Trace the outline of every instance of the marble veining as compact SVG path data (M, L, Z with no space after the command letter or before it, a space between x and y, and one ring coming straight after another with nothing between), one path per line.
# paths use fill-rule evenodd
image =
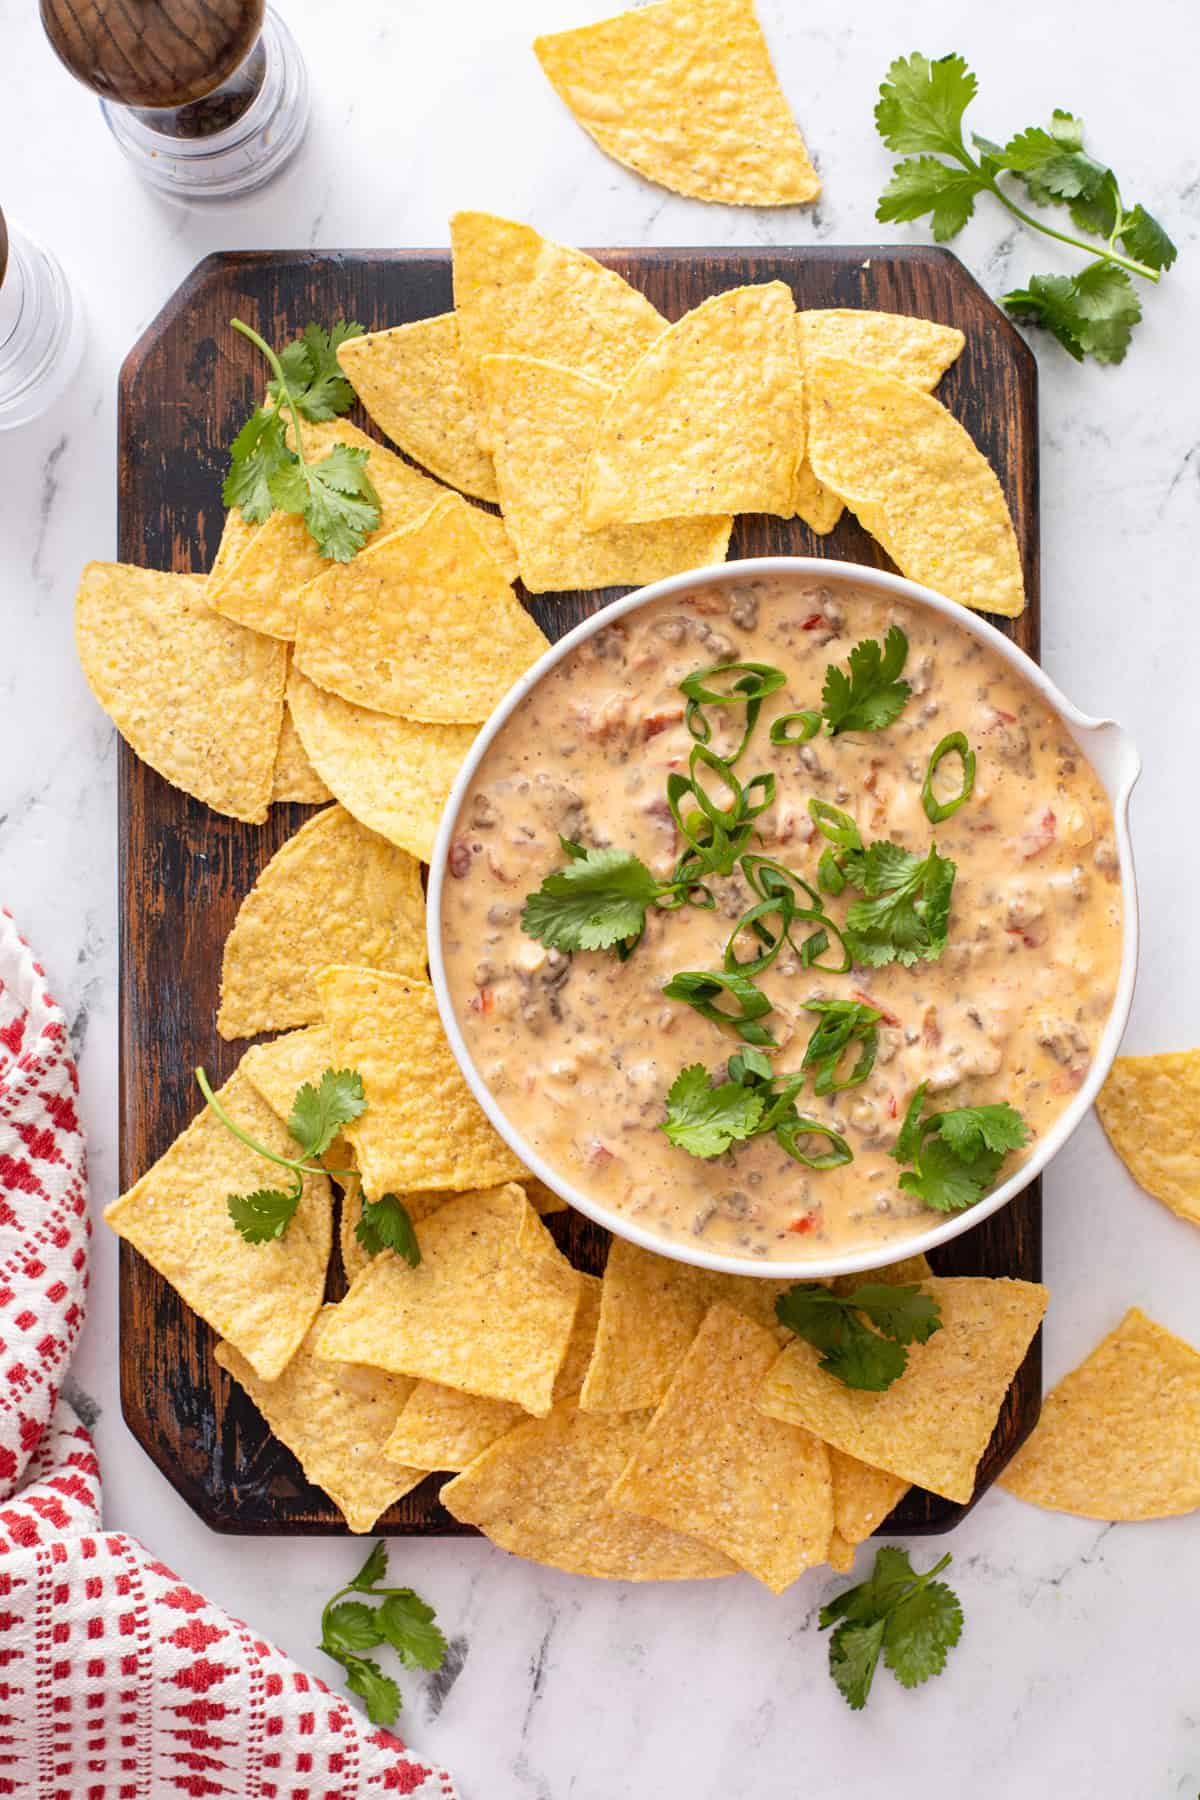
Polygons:
M564 113L528 51L533 34L605 15L605 0L362 1L350 30L333 30L321 0L279 0L311 64L315 109L309 143L276 186L238 205L185 212L140 187L126 169L91 100L57 65L25 0L0 0L5 90L0 116L0 205L51 243L81 279L89 343L74 390L40 423L0 437L0 897L36 944L68 1011L81 1064L95 1206L113 1196L116 1179L116 819L114 735L93 706L72 653L71 602L81 562L115 551L115 393L119 361L186 272L217 247L445 245L447 213L459 206L492 207L577 243L759 245L876 241L873 207L890 165L870 122L875 88L891 56L915 48L964 51L981 77L974 128L999 137L1066 105L1085 114L1091 143L1176 236L1181 262L1155 293L1123 369L1078 368L1050 342L1036 342L1042 378L1045 663L1080 706L1121 717L1141 746L1147 768L1133 808L1146 940L1129 1048L1182 1048L1200 1039L1194 708L1184 675L1196 666L1200 450L1195 324L1200 306L1200 167L1189 82L1200 31L1188 0L1097 1L1085 18L1063 0L1026 10L928 0L833 9L758 0L765 29L827 186L817 207L757 213L706 206L656 190L607 160ZM839 1583L815 1574L777 1600L745 1579L648 1589L593 1584L526 1565L471 1539L392 1541L392 1569L433 1601L453 1646L440 1674L404 1676L406 1732L455 1771L465 1800L835 1800L924 1800L934 1790L992 1800L1195 1800L1200 1784L1194 1607L1200 1568L1200 1519L1116 1527L1035 1512L994 1490L951 1538L916 1543L918 1562L949 1547L967 1628L945 1676L912 1695L881 1678L866 1714L850 1715L827 1678L815 1610ZM137 1532L190 1578L316 1668L319 1607L364 1555L358 1543L224 1538L208 1532L149 1464L123 1427L116 1388L116 1245L97 1231L90 1316L70 1389L94 1423L105 1474L108 1521ZM1051 1379L1076 1362L1131 1301L1200 1340L1200 1235L1136 1190L1089 1119L1046 1179L1047 1367ZM954 248L992 291L1072 263L984 203ZM890 241L926 241L921 228L885 230Z

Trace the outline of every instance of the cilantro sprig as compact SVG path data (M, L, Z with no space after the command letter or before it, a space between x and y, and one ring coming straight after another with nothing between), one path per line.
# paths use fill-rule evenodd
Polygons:
M894 961L910 967L920 960L936 960L945 948L948 938L950 903L957 865L939 853L934 843L922 858L887 840L877 840L868 847L860 876L864 898L852 902L846 913L846 939L856 961L870 967L882 967Z
M846 1139L828 1126L800 1113L794 1101L807 1076L803 1071L776 1076L769 1060L760 1049L750 1047L730 1057L726 1080L714 1080L700 1062L683 1068L668 1091L663 1131L674 1145L706 1160L725 1153L735 1143L772 1132L786 1155L810 1168L821 1170L841 1166L854 1159ZM814 1139L826 1141L828 1149L815 1153L808 1147Z
M972 133L975 157L964 142L963 115L977 93L978 81L961 56L953 54L934 60L915 54L894 60L881 87L875 114L877 129L887 147L903 155L879 201L876 216L881 221L908 221L929 216L936 241L952 239L973 215L976 197L987 192L1026 226L1093 258L1077 275L1033 275L1024 286L1001 297L1012 316L1047 329L1077 362L1090 355L1103 364L1122 361L1142 309L1130 276L1157 283L1176 258L1176 248L1161 225L1140 203L1127 207L1114 172L1084 150L1082 120L1065 110L1055 110L1048 127L1028 127L1002 145ZM1084 238L1061 230L1025 211L1001 179L1020 186L1034 204L1064 206Z
M612 848L586 848L560 835L560 843L569 860L565 867L545 876L539 889L527 896L522 914L522 926L526 933L549 947L569 952L616 949L623 958L630 955L644 932L647 906L671 891L671 884L661 883L634 853Z
M911 694L910 684L899 678L907 660L908 642L902 630L894 624L888 631L882 648L876 639L865 639L853 646L848 655L849 675L833 664L827 666L822 695L822 709L827 732L832 735L847 731L882 730L899 716Z
M923 1083L913 1095L891 1156L900 1163L913 1165L898 1179L901 1188L914 1194L935 1211L956 1212L975 1204L992 1185L1009 1152L1022 1148L1028 1138L1028 1129L1020 1113L1006 1102L953 1109L921 1118L927 1086Z
M880 1656L903 1687L913 1688L943 1671L950 1650L959 1642L963 1624L962 1606L950 1586L935 1579L953 1560L948 1552L923 1574L918 1575L904 1550L886 1546L878 1550L871 1578L845 1591L820 1610L819 1629L835 1627L829 1646L829 1674L852 1709L861 1710L867 1703Z
M273 376L267 387L276 404L257 408L230 445L230 468L222 491L226 506L239 508L247 522L262 523L277 509L300 515L323 558L349 562L381 521L380 499L367 473L368 450L336 443L322 460L310 461L304 449L301 422L329 420L352 405L353 391L336 366L336 346L363 329L341 321L329 335L311 323L302 338L277 354L255 330L235 318L231 326L255 345L268 362ZM294 447L287 443L287 414L291 417Z
M322 1610L320 1650L344 1667L346 1686L364 1701L371 1723L390 1727L403 1705L398 1685L366 1651L385 1645L393 1647L405 1668L440 1669L448 1649L445 1637L435 1621L435 1611L410 1588L385 1586L388 1562L385 1544L379 1540L352 1581L337 1591ZM366 1600L344 1597L362 1594L379 1603L372 1607Z
M823 1352L818 1367L851 1388L883 1392L905 1371L908 1360L906 1346L915 1342L923 1344L941 1327L940 1307L935 1298L924 1293L919 1286L867 1282L843 1296L824 1284L797 1283L776 1297L776 1313L779 1323Z
M267 1148L235 1122L218 1099L202 1066L194 1074L207 1106L235 1138L264 1159L292 1172L287 1188L261 1188L227 1197L227 1211L240 1234L249 1244L262 1244L283 1238L302 1198L305 1174L335 1174L349 1180L357 1171L328 1169L319 1159L328 1151L340 1129L361 1115L367 1104L361 1075L357 1071L326 1069L317 1084L305 1082L297 1091L285 1126L300 1150L294 1159ZM383 1248L392 1248L414 1267L421 1259L414 1229L405 1209L395 1194L385 1194L376 1202L365 1200L356 1234L372 1256Z

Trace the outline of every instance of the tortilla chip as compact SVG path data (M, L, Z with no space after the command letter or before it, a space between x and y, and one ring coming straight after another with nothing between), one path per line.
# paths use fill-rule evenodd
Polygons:
M804 1425L835 1448L903 1480L963 1504L973 1496L976 1468L993 1432L1004 1398L1035 1334L1049 1300L1048 1290L1039 1284L1007 1279L933 1277L922 1285L940 1304L942 1326L925 1345L910 1345L906 1372L882 1392L852 1389L818 1367L821 1352L798 1338L787 1346L762 1385L758 1406L770 1416Z
M1180 1515L1200 1509L1200 1352L1132 1307L1118 1326L1044 1400L1039 1424L1000 1477L998 1484L1022 1500L1049 1509L1110 1521L1130 1521Z
M210 576L206 592L209 605L226 617L274 638L295 638L299 590L329 568L299 515L276 511L266 520L245 550L219 580ZM370 450L367 472L380 497L381 523L367 544L422 517L449 490L414 468L346 420L341 418L304 427L304 447L310 459L321 460L337 442ZM508 575L515 574L515 562L501 520L473 506L472 523L489 552Z
M473 389L462 360L458 320L452 312L345 340L338 348L338 361L372 420L399 448L449 486L493 503L498 497L491 459L480 447Z
M523 1165L497 1134L469 1090L442 1031L432 987L420 980L364 968L330 967L316 981L338 1066L357 1069L363 1078L367 1108L344 1132L353 1145L367 1195L446 1188L462 1191L523 1178Z
M421 1226L421 1263L414 1269L392 1254L376 1257L358 1278L316 1344L319 1357L356 1362L510 1402L539 1415L549 1411L582 1291L582 1278L554 1248L518 1186L465 1193L445 1203Z
M1138 1184L1182 1218L1200 1226L1200 1048L1185 1052L1117 1057L1096 1101L1096 1109L1110 1142Z
M745 512L792 515L796 459L803 454L805 429L803 372L797 347L794 299L786 284L778 281L733 289L705 300L658 338L614 393L598 427L584 478L583 515L587 530L621 524Z
M871 1283L884 1283L892 1285L908 1285L924 1283L932 1274L932 1269L925 1254L917 1254L877 1268L873 1268L854 1275L835 1278L830 1285L839 1295L847 1295L860 1286Z
M891 1513L910 1488L910 1483L883 1470L877 1469L835 1448L829 1450L833 1495L835 1532L849 1548L866 1540Z
M856 1546L849 1544L835 1528L831 1536L828 1554L828 1562L831 1569L840 1574L852 1573L856 1556Z
M260 529L260 525L246 520L239 509L233 508L225 514L220 542L208 577L216 585L223 579Z
M369 1532L386 1509L425 1478L425 1470L403 1467L383 1456L383 1446L413 1386L411 1380L348 1364L331 1364L315 1357L312 1346L324 1325L337 1315L338 1306L326 1305L321 1308L300 1347L278 1379L264 1382L231 1344L217 1343L214 1358L248 1394L274 1434L296 1457L307 1480L321 1488L338 1507L352 1532Z
M356 1175L343 1187L339 1223L339 1242L343 1269L349 1285L373 1258L357 1237L357 1227L362 1215L361 1179ZM435 1189L415 1192L405 1191L398 1196L414 1224L428 1217L447 1201L455 1197L455 1190ZM525 1173L520 1182L531 1205L541 1215L565 1209L564 1204L539 1182ZM324 1159L334 1175L334 1152L339 1154L338 1168L355 1168L354 1152L339 1134ZM587 1342L587 1354L590 1354L593 1331ZM585 1283L594 1279L583 1275Z
M318 1086L325 1071L335 1065L331 1040L325 1026L315 1025L284 1033L266 1043L253 1045L244 1052L238 1069L286 1127L298 1090L306 1083ZM333 1178L343 1187L347 1180L346 1171L355 1168L353 1152L345 1137L339 1131L319 1160ZM296 1154L297 1146L292 1142L289 1154Z
M321 1304L332 1237L332 1196L325 1176L305 1175L302 1198L283 1238L263 1244L246 1243L227 1212L227 1195L254 1191L264 1185L264 1159L237 1140L207 1106L133 1187L106 1208L104 1219L174 1287L186 1304L243 1355L260 1378L274 1381L294 1356ZM217 1093L229 1116L258 1142L284 1156L296 1148L280 1121L239 1068Z
M441 815L457 772L477 732L474 726L418 723L359 707L316 686L298 670L293 670L288 684L288 701L307 756L344 807L363 825L425 862L430 860Z
M796 467L791 498L792 511L818 535L826 535L835 528L845 509L839 497L817 480L806 452Z
M440 1491L441 1501L458 1520L478 1526L494 1544L524 1558L574 1574L627 1581L705 1579L735 1573L734 1565L708 1546L615 1508L606 1498L648 1422L647 1413L602 1417L580 1412L572 1398L560 1400L545 1418L527 1420L488 1448Z
M484 721L518 678L545 652L549 645L471 526L467 502L449 493L419 521L377 540L347 564L335 564L301 591L294 665L321 687L365 708L424 722L467 723Z
M75 635L79 659L92 692L136 755L171 783L221 813L257 824L267 817L282 719L286 658L283 648L216 616L205 602L204 576L153 571L127 565L92 562L84 567L76 600Z
M805 309L797 313L802 359L805 363L818 356L840 358L884 372L929 393L965 348L965 336L960 330L912 315L863 309Z
M751 0L661 0L657 3L587 27L535 39L534 50L547 76L577 120L607 154L649 180L683 195L726 204L777 206L812 202L822 188L779 82Z
M934 398L896 377L837 358L816 356L806 370L810 393L808 454L816 478L840 496L906 576L975 609L1007 617L1019 616L1025 604L1020 554L1004 494L993 470L958 421Z
M359 824L348 812L335 804L310 819L275 853L242 903L224 948L217 1030L228 1039L319 1021L322 1009L313 978L330 963L349 963L422 977L425 970L425 909L419 865L410 855Z
M521 1178L521 1184L524 1188L528 1199L541 1216L568 1211L568 1204L564 1199L538 1178L527 1172Z
M384 1450L398 1461L431 1470L458 1471L529 1416L522 1408L498 1400L486 1399L423 1380L416 1385ZM582 1291L567 1350L555 1383L554 1400L578 1394L591 1352L599 1309L600 1280L581 1273Z
M487 356L481 365L492 441L505 519L517 549L522 579L529 592L641 584L725 559L732 522L728 516L619 526L593 531L583 528L581 486L591 444L611 391L588 377L561 366L517 356Z
M755 1396L779 1352L776 1335L726 1304L712 1306L660 1405L609 1496L615 1505L708 1543L778 1594L806 1569L826 1560L833 1526L833 1506L828 1454L825 1445L804 1428L767 1417L755 1407Z
M333 799L331 791L314 769L308 759L292 719L290 707L285 704L272 781L271 803L323 804Z
M650 343L666 328L666 321L640 292L586 254L544 238L531 227L487 213L459 211L450 220L455 308L469 380L478 384L480 360L486 355L504 353L540 359L570 368L609 385L617 383Z
M765 1327L775 1327L774 1299L792 1283L704 1270L643 1249L622 1237L612 1238L603 1280L601 1308L594 1350L579 1404L587 1411L624 1412L655 1407L662 1400L712 1304L721 1300Z

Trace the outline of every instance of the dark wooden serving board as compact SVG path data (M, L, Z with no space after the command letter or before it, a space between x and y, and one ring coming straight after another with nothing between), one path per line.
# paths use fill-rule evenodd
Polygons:
M237 315L280 344L314 319L356 318L371 330L442 312L452 305L448 252L226 253L202 261L150 326L123 364L119 399L119 556L132 564L197 571L210 568L222 530L221 487L228 443L256 400L262 368L228 322ZM297 829L309 809L281 805L260 828L221 817L169 785L120 745L120 1177L126 1188L161 1154L198 1109L192 1071L201 1062L216 1082L230 1074L245 1045L224 1043L214 1031L222 948L239 904L270 856ZM868 247L751 251L686 249L597 251L673 320L713 293L748 282L784 279L801 307L868 307L917 313L964 329L967 347L938 390L1001 476L1022 550L1029 604L1021 620L996 622L1033 656L1039 649L1038 445L1035 360L1019 335L949 251ZM254 1406L212 1362L213 1333L124 1241L120 1246L121 1390L125 1420L162 1473L211 1527L236 1532L344 1533L342 1519L323 1494L305 1482L291 1453L271 1438ZM1041 1195L1036 1182L1016 1202L951 1244L934 1259L940 1273L1040 1276ZM820 540L799 522L748 516L737 522L729 555L812 554L888 566L877 546L847 513L833 534ZM1039 1340L1018 1375L981 1468L977 1493L982 1493L1031 1428L1041 1405ZM462 1532L435 1500L441 1477L432 1477L388 1512L380 1528L397 1533ZM536 597L530 609L552 639L623 590ZM946 1530L967 1509L915 1492L897 1509L892 1528L910 1533ZM607 1235L575 1214L553 1220L556 1237L581 1267L601 1269ZM331 1298L344 1290L336 1268L329 1279Z

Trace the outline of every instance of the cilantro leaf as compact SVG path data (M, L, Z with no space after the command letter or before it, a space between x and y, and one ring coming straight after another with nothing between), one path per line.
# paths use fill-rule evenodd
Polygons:
M271 497L277 509L301 515L321 555L332 561L349 562L381 521L380 499L365 470L369 452L363 448L336 443L325 458L315 463L293 459L270 475L268 484Z
M365 1701L369 1718L375 1724L392 1724L401 1708L400 1689L375 1661L358 1653L386 1642L397 1652L405 1666L435 1670L441 1667L447 1650L446 1640L435 1622L434 1610L411 1589L383 1587L389 1559L382 1539L376 1543L357 1575L327 1602L322 1612L320 1649L344 1666L347 1687ZM374 1609L361 1600L346 1601L343 1596L354 1593L365 1594L380 1601Z
M878 202L875 217L882 222L908 222L930 214L934 239L943 243L958 234L973 215L976 195L987 189L988 183L982 176L965 169L951 167L931 155L905 160L897 164Z
M342 342L364 334L362 325L341 320L328 333L312 321L306 326L301 338L288 345L278 354L288 392L305 418L313 422L325 421L348 411L355 402L355 390L340 368L336 353ZM268 392L278 401L284 397L281 382L274 380L268 384Z
M920 1576L913 1569L906 1551L886 1546L877 1553L874 1571L867 1580L844 1592L820 1610L819 1627L823 1630L836 1626L830 1641L829 1662L831 1676L852 1709L859 1710L866 1704L881 1654L885 1663L905 1688L913 1688L943 1670L950 1650L960 1641L963 1619L961 1605L950 1587L935 1579L952 1561L948 1553Z
M934 843L922 859L885 840L876 840L867 851L861 879L865 898L852 903L846 913L846 941L856 961L875 968L896 961L910 967L919 960L937 960L947 944L951 896L957 868L953 861L940 855Z
M796 1283L776 1298L776 1315L780 1323L822 1352L818 1367L853 1389L882 1392L906 1370L908 1358L903 1345L916 1341L924 1343L941 1325L939 1303L915 1286L891 1288L881 1283L866 1284L844 1297L823 1284ZM861 1311L878 1327L874 1331L857 1316Z
M906 661L908 646L907 639L898 626L892 626L887 633L883 647L874 639L861 640L849 653L849 676L832 664L827 667L822 696L826 727L830 735L849 730L875 730L885 728L899 715L912 692L908 683L898 679Z
M329 1608L324 1621L323 1632L325 1641L323 1648L337 1652L356 1652L374 1647L385 1641L385 1634L379 1626L377 1610L360 1601L344 1601Z
M386 1577L388 1566L388 1554L386 1544L382 1539L376 1542L358 1573L352 1580L348 1587L358 1591L369 1591L379 1585Z
M325 1069L317 1086L307 1082L298 1090L287 1123L288 1132L299 1145L305 1159L319 1157L328 1149L341 1125L355 1119L365 1110L366 1102L361 1075L357 1071Z
M355 1228L355 1236L371 1257L386 1249L391 1249L411 1267L417 1267L421 1260L420 1246L410 1215L396 1194L387 1192L376 1201L363 1199L361 1214Z
M1009 1151L1021 1148L1029 1135L1022 1116L1006 1102L956 1109L920 1118L925 1092L923 1084L913 1097L892 1154L896 1161L914 1165L899 1178L899 1187L918 1196L928 1207L945 1212L959 1211L976 1203L992 1185Z
M406 1667L434 1670L441 1667L447 1648L446 1639L436 1624L434 1610L412 1590L407 1588L391 1590L373 1615L381 1635L397 1652Z
M867 1702L883 1645L887 1622L885 1617L864 1625L843 1624L834 1632L829 1649L829 1669L834 1682L853 1710L862 1710Z
M952 54L933 61L916 52L912 56L897 58L888 69L875 110L876 128L887 147L901 153L928 151L951 156L962 153L962 116L977 91L977 79L960 55Z
M884 1645L884 1662L905 1688L912 1688L944 1670L949 1650L959 1642L963 1623L962 1605L950 1587L940 1581L916 1589L896 1604L887 1622Z
M369 1720L374 1724L388 1726L393 1724L401 1708L401 1696L397 1683L384 1673L379 1664L373 1659L355 1656L344 1655L336 1657L346 1669L346 1687L364 1700Z
M222 497L226 508L238 507L248 523L262 523L270 516L275 504L270 491L271 478L291 462L292 454L287 445L283 420L277 411L259 406L235 437L230 448L230 468L223 484Z
M1129 255L1153 268L1163 271L1169 270L1177 258L1177 249L1161 224L1138 203L1126 217L1118 234L1118 240Z
M723 1154L734 1141L743 1140L753 1135L763 1113L764 1100L754 1089L729 1081L710 1086L708 1073L702 1064L696 1063L682 1069L667 1094L667 1117L661 1127L672 1143L698 1157L710 1158Z
M545 877L539 889L527 896L522 914L523 930L546 946L566 951L603 950L636 942L644 927L647 907L663 890L645 864L632 853L612 848L589 848L581 852L563 841L571 860L566 867Z
M248 1244L261 1244L282 1238L297 1208L303 1189L302 1177L298 1177L295 1189L289 1193L281 1190L260 1189L241 1195L227 1196L227 1209L236 1228Z

